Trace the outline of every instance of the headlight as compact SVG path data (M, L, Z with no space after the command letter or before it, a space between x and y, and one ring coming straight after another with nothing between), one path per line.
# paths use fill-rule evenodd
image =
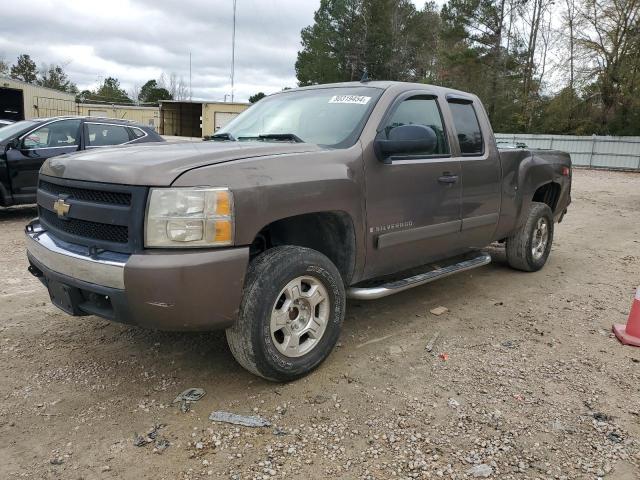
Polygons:
M150 192L146 215L145 234L145 247L198 247L231 245L233 241L234 227L232 193L226 188L152 188Z

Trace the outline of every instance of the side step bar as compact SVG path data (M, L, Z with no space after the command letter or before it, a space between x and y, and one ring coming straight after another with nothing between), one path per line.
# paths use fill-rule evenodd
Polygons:
M465 271L485 265L491 262L491 256L485 252L481 252L475 257L466 259L457 263L435 269L406 278L392 281L384 284L369 288L365 287L352 287L347 290L347 297L352 299L363 300L369 300L378 299L384 297L446 277L453 274Z

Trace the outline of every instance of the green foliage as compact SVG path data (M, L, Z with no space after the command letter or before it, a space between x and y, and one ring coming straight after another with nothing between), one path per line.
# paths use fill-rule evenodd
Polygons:
M95 91L83 90L79 95L79 100L86 102L102 102L122 104L132 103L132 101L124 90L120 86L120 81L112 77L107 77L99 87Z
M120 86L120 81L112 77L107 77L99 88L95 91L95 95L102 101L117 103L131 103L132 101L124 90Z
M11 66L10 73L11 78L17 79L29 83L35 83L37 78L37 68L35 63L28 54L21 54L17 59L17 63Z
M505 132L537 132L575 134L611 134L640 135L640 22L640 3L635 0L573 0L572 36L569 40L565 31L560 41L571 44L571 50L581 62L575 70L571 60L570 86L556 85L557 93L550 93L544 79L546 50L552 38L550 17L565 7L550 0L448 0L438 12L434 4L429 2L419 11L409 0L321 0L312 25L302 30L302 46L296 62L296 72L300 86L306 85L358 80L365 69L372 80L393 80L432 83L475 93L482 99L495 130ZM579 83L576 72L588 72ZM579 22L587 22L589 29Z
M172 96L166 88L159 86L157 80L149 80L141 87L140 92L137 99L144 103L152 103L157 104L161 100L170 100L174 98Z
M358 49L359 45L358 32L361 27L360 0L322 0L319 9L315 12L313 25L305 28L301 31L303 49L299 52L295 68L300 85L308 85L316 83L328 83L353 80L355 66L359 60Z
M61 66L52 64L48 67L43 67L40 72L40 77L36 81L37 84L41 86L58 90L74 94L78 93L78 88L68 77Z
M249 97L249 102L252 104L257 102L263 98L267 96L266 95L264 92L259 92Z

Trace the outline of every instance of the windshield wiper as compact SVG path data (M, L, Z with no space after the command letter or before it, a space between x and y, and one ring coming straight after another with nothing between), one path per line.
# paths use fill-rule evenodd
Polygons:
M262 134L258 135L258 139L268 140L272 140L270 139L281 141L291 141L297 143L304 143L304 141L296 135L292 133L274 133L270 134Z
M238 140L247 140L270 141L270 140L277 141L284 141L298 143L304 143L304 141L296 135L292 133L271 133L269 134L261 134L254 136L238 137Z
M236 139L229 133L218 133L213 135L212 135L207 139L214 141L236 141Z

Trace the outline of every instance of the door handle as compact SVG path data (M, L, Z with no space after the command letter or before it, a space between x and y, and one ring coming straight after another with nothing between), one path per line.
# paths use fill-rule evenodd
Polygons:
M457 182L459 177L457 176L459 175L454 175L447 172L446 171L443 175L438 178L438 182L445 184L452 184Z

